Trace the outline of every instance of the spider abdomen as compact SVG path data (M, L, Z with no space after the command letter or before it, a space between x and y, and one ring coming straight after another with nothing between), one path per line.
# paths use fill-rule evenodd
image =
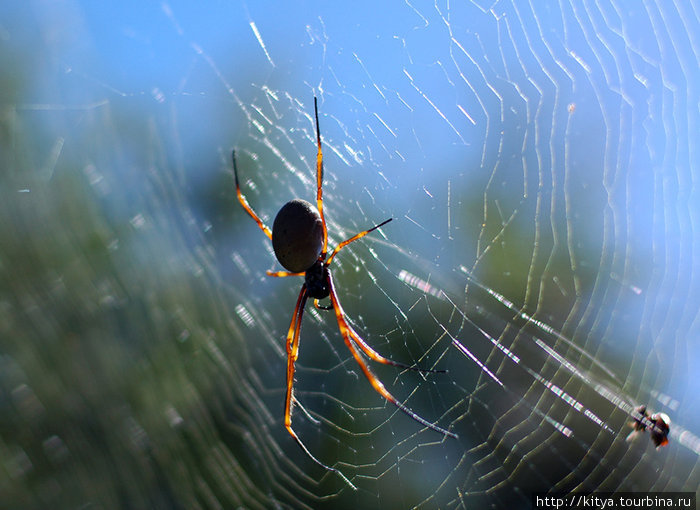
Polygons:
M295 199L286 203L277 214L273 224L272 235L272 243L274 252L281 265L291 272L303 272L310 268L318 259L323 245L323 228L321 218L316 208L306 200Z

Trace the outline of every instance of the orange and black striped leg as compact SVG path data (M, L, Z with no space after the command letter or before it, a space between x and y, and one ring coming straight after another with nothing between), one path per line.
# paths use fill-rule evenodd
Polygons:
M298 357L299 341L299 337L304 308L308 296L306 284L303 284L295 307L292 320L286 339L287 370L285 408L284 420L285 426L291 435L299 442L298 438L291 428L291 416L293 397L293 387L295 367L295 363Z
M332 277L329 276L330 298L334 309L341 334L347 347L360 367L365 376L377 393L390 402L414 420L427 427L446 436L457 438L457 435L442 428L426 420L418 415L409 408L399 401L386 389L381 381L373 374L353 343L353 336L357 336L345 319L343 311L333 286ZM369 350L383 360L390 361L378 355L370 349Z
M391 221L392 221L392 217L383 222L369 229L359 233L348 239L340 243L333 251L325 264L330 264L335 255L345 246L356 240L361 238Z
M243 207L248 213L256 222L261 230L267 235L270 240L272 239L272 232L263 222L253 210L248 203L245 197L242 193L240 189L239 181L237 171L235 149L232 153L232 157L236 191L237 196L239 201Z
M322 310L331 310L333 309L332 304L330 305L321 305L319 299L314 299L314 305L317 309Z
M304 272L300 272L278 271L269 271L270 270L266 271L267 276L278 277L299 276L304 276L305 274Z
M327 249L327 228L324 216L322 194L323 170L323 159L317 104L317 98L314 96L314 109L316 129L317 147L317 208L322 221L323 239L323 245L319 260L325 260Z
M365 354L367 356L374 361L383 364L393 366L404 369L416 371L423 373L445 373L446 370L430 369L409 365L384 357L367 344L364 340L352 327L349 323L345 320L350 337L354 342ZM322 309L333 309L333 305L328 307L318 307ZM344 316L344 312L341 308L340 314Z
M294 431L291 425L291 415L293 400L293 388L295 368L295 363L298 357L300 330L305 304L308 296L306 284L303 284L296 305L286 340L287 366L287 385L285 403L284 424L288 432L302 449L314 462L328 471L335 473L344 480L344 482L354 490L357 490L356 486L349 481L339 470L326 465L313 456Z

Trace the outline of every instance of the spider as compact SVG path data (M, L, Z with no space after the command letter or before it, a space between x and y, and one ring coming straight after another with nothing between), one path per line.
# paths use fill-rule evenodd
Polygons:
M360 355L360 350L370 359L379 363L422 372L438 372L438 370L416 368L389 359L376 352L359 336L348 322L335 290L330 265L333 259L342 248L390 222L390 218L339 243L327 257L328 243L322 196L323 160L316 96L314 98L314 108L317 149L316 208L309 202L299 199L290 200L279 211L270 230L253 210L240 190L235 151L232 152L232 158L237 198L242 206L271 241L276 258L287 271L267 271L267 275L276 277L305 276L293 313L292 319L286 338L287 370L284 421L285 428L308 456L317 464L327 470L338 474L351 488L356 488L341 472L320 462L306 447L292 428L293 389L295 366L298 355L301 324L307 299L312 298L317 309L334 310L338 325L345 344L375 391L417 422L444 435L456 438L456 435L422 418L394 397L374 374ZM330 297L330 306L320 305L320 300Z

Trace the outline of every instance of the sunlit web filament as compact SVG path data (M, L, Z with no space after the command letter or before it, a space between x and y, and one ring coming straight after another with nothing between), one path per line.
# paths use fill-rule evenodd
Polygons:
M533 378L554 394L558 398L593 422L599 427L609 432L615 433L602 419L576 399L550 380L520 362L520 358L496 339L481 328L460 311L461 316L474 327L497 348L516 364L520 366ZM441 298L451 303L455 310L460 310L451 299L441 290L403 269L398 276L401 280L422 291ZM539 339L535 339L536 344L561 365L571 372L579 377L591 387L593 383L571 363ZM442 330L450 336L453 345L476 364L488 375L502 387L505 387L501 380L460 341L454 337L441 325ZM573 433L570 429L545 414L544 419L569 438ZM508 306L514 308L513 304L504 297L492 291L491 295L500 296L499 300Z
M482 284L472 276L471 272L464 266L460 266L460 270L467 275L468 280L488 293L504 306L514 312L521 318L534 325L565 343L587 358L602 370L616 382L620 383L619 379L614 373L598 360L561 333L551 326L531 316L525 312L519 309L510 301L502 295L487 286Z

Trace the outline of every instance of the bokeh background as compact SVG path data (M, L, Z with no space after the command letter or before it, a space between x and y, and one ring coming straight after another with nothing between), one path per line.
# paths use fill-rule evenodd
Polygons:
M30 0L0 4L0 506L4 508L426 508L523 507L534 491L696 491L700 480L698 303L698 146L700 26L695 2L551 1L377 2L106 2ZM314 455L346 474L357 491L310 461L284 430L285 338L301 279L266 277L265 270L278 268L269 242L236 201L229 153L236 148L243 193L268 224L287 199L314 197L313 96L318 96L326 168L324 193L331 245L392 216L391 224L344 249L332 263L339 296L354 328L379 352L398 361L448 372L431 374L372 366L389 390L421 416L459 435L448 439L408 418L374 393L342 342L333 314L307 307L297 368L295 429ZM671 445L656 451L647 437L628 443L630 412L639 403L671 416Z

